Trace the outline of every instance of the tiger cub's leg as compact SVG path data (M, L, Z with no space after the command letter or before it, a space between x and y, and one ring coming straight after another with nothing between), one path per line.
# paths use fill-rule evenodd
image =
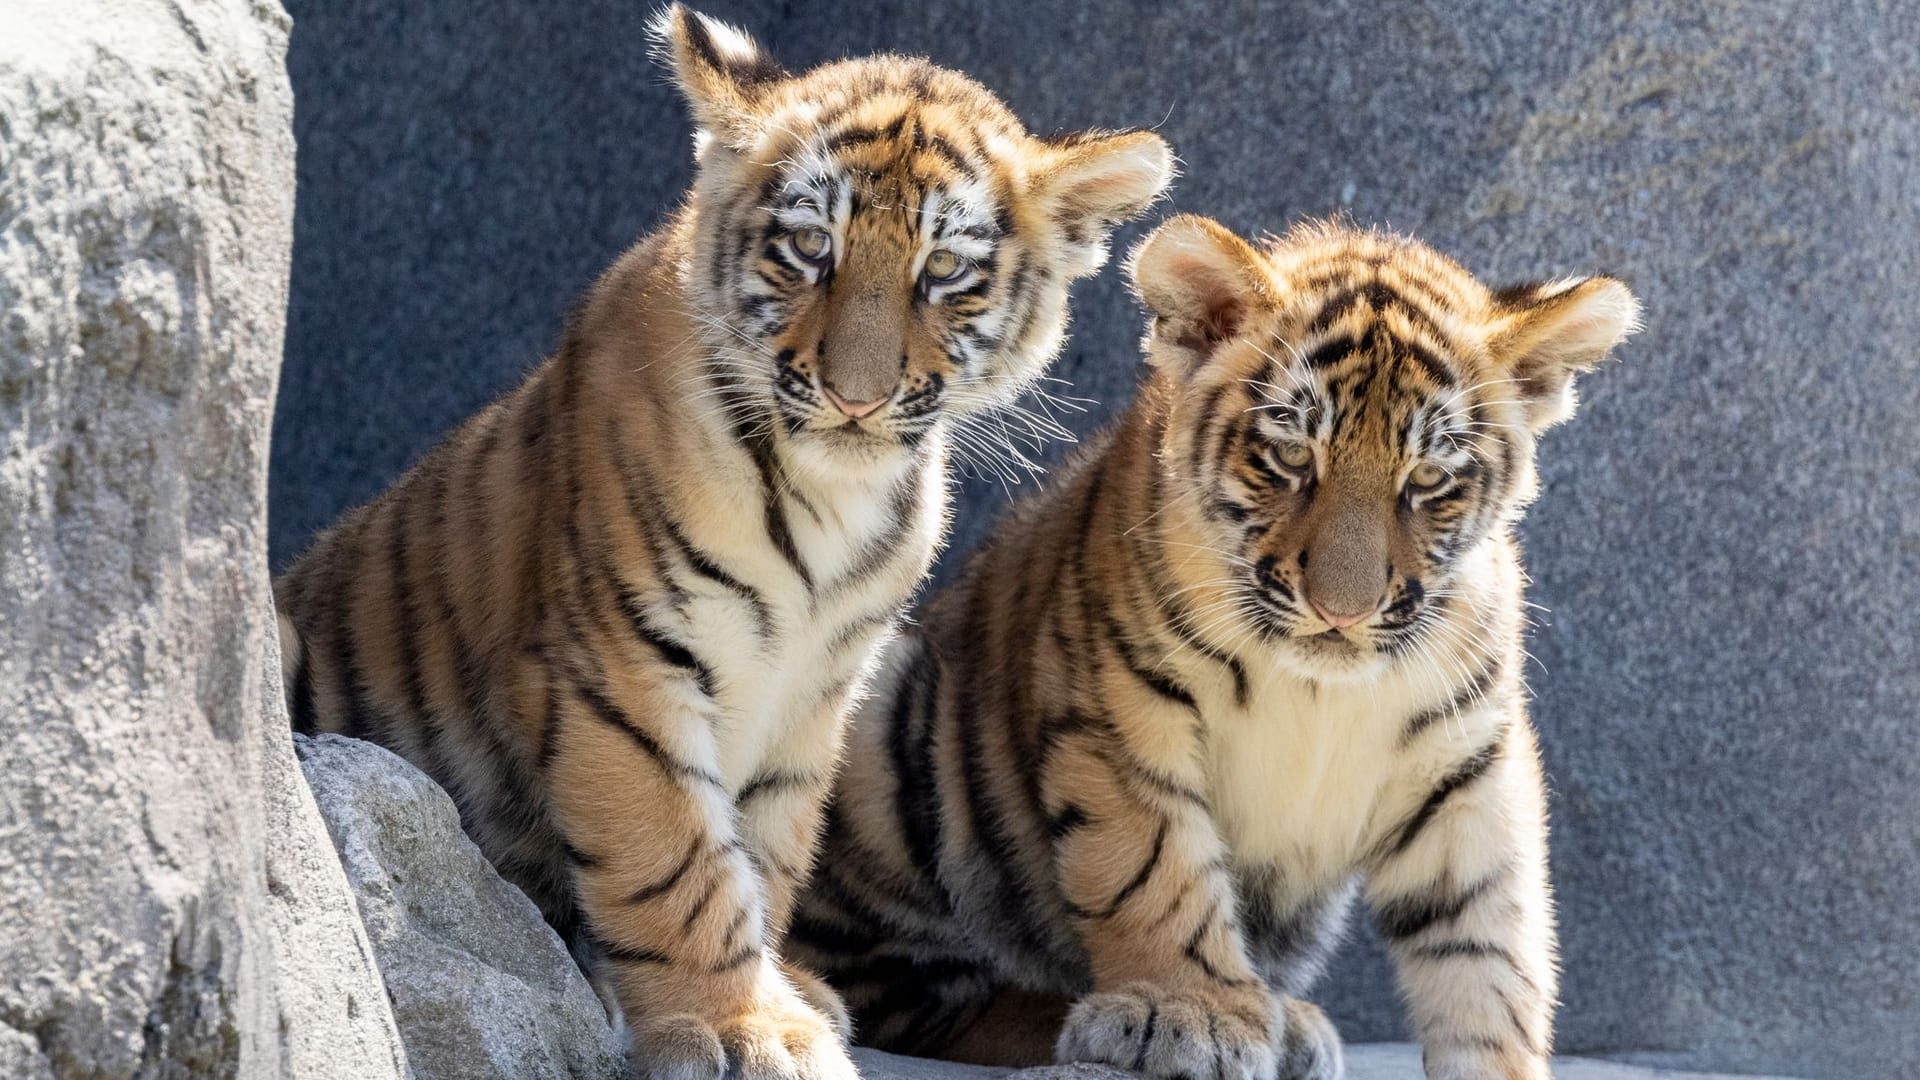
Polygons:
M1556 986L1553 919L1546 867L1543 787L1530 729L1514 724L1500 741L1444 776L1431 797L1389 839L1368 883L1368 897L1399 970L1430 1080L1546 1080Z
M765 881L769 935L778 953L811 870L841 749L841 702L836 700L791 731L769 754L768 764L741 787L736 803L742 837ZM819 977L782 956L778 966L802 997L833 1024L843 1041L850 1041L852 1025L848 1010L838 994Z
M716 773L712 729L692 698L696 691L626 673L596 686L585 679L554 700L547 758L552 801L571 850L579 905L633 1035L633 1066L638 1076L693 1080L738 1076L743 1080L853 1080L855 1073L839 1033L780 972L770 925L769 889L758 860L739 830L736 804Z
M1042 797L1056 824L1056 870L1090 961L1094 991L1073 1005L1058 1039L1059 1059L1105 1063L1159 1077L1218 1077L1233 1080L1276 1080L1282 1060L1299 1057L1286 1042L1289 1024L1310 1017L1278 1000L1253 967L1236 920L1237 901L1224 847L1203 798L1177 779L1136 757L1115 731L1085 731L1063 740L1046 764ZM1307 1061L1287 1076L1323 1080L1339 1073Z
M1351 881L1316 895L1299 896L1284 869L1276 866L1242 867L1238 883L1242 930L1257 969L1279 999L1283 1034L1278 1044L1280 1077L1337 1077L1345 1075L1343 1045L1336 1028L1317 1006L1299 997L1319 977L1342 937L1356 888Z

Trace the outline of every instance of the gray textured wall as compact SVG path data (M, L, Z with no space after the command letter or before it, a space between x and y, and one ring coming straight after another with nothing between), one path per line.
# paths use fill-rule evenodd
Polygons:
M1651 327L1588 384L1583 414L1544 446L1545 494L1527 529L1540 616L1532 677L1555 790L1555 866L1565 930L1565 1049L1705 1067L1868 1079L1920 1073L1920 319L1920 13L1909 3L1569 3L1544 12L1517 0L1103 5L973 0L860 13L850 5L713 3L797 65L883 48L920 52L978 75L1036 128L1158 124L1186 163L1170 209L1206 212L1248 231L1331 209L1417 232L1495 280L1603 268L1636 283ZM570 298L625 245L661 217L688 177L685 121L644 48L645 4L629 0L561 5L293 0L299 178L292 308L273 462L273 546L280 562L343 506L369 496L438 435L515 378L553 341ZM1111 271L1080 290L1074 339L1060 373L1112 409L1130 394L1139 319ZM1324 995L1351 1037L1390 1037L1399 1024L1386 971L1363 941ZM976 484L960 541L976 536L1005 496Z

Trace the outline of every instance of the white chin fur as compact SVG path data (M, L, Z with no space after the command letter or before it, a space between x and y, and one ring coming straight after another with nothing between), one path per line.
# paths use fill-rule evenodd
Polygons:
M1290 639L1276 644L1272 650L1278 665L1301 677L1325 683L1358 683L1375 679L1385 674L1391 665L1391 658L1371 649L1356 647L1350 651L1323 650L1303 640Z
M801 431L785 439L783 448L789 467L806 480L820 485L843 484L850 480L870 482L892 480L902 474L911 458L907 449L898 443L873 439L852 440L839 438L826 433Z

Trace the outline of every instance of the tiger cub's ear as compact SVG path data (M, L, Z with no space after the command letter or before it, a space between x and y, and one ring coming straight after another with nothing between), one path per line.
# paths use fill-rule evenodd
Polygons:
M709 137L733 149L746 149L760 133L759 106L769 88L791 76L760 49L749 35L734 27L675 3L661 11L649 24L655 58L672 70L674 80L688 103L700 133L696 135L696 146L703 146Z
M1150 363L1185 378L1203 366L1224 342L1237 335L1251 315L1274 304L1273 290L1263 260L1254 248L1217 221L1187 213L1169 219L1136 247L1127 269L1135 291L1154 316L1145 345Z
M1172 152L1164 140L1149 131L1085 132L1044 142L1044 159L1036 174L1036 189L1049 206L1052 218L1064 224L1068 242L1078 249L1069 269L1076 277L1096 272L1107 260L1107 241L1114 226L1139 216L1162 194L1176 174Z
M1611 277L1588 277L1509 288L1494 294L1495 327L1489 343L1494 358L1507 369L1517 396L1525 403L1529 428L1538 432L1571 416L1575 408L1574 375L1592 369L1627 337L1641 329L1640 305L1626 285Z

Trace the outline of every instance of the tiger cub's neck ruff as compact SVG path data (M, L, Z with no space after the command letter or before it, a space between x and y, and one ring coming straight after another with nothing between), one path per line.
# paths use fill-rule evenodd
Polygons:
M346 516L276 583L295 724L376 739L412 759L451 792L471 835L613 989L633 1031L636 1070L686 1080L852 1078L837 998L779 954L798 885L807 874L846 715L899 611L929 565L945 526L948 427L1010 401L1048 364L1063 339L1069 283L1100 266L1111 226L1142 211L1170 180L1171 156L1157 136L1137 133L1036 140L977 83L919 60L877 56L789 76L740 32L675 6L659 18L657 40L698 123L696 187L681 212L603 275L570 323L561 349L512 394L465 424L376 501Z
M1634 327L1638 305L1619 282L1591 277L1492 293L1448 259L1408 239L1330 225L1304 226L1258 250L1209 220L1181 216L1158 229L1133 257L1134 284L1155 317L1145 343L1153 375L1133 407L1053 488L1016 511L894 651L876 696L862 710L828 830L828 853L795 929L800 951L846 993L866 1038L886 1048L1005 1059L1020 1029L1034 1030L1035 990L1078 998L1045 1029L1061 1059L1102 1061L1164 1077L1330 1080L1343 1074L1338 1035L1302 994L1332 948L1355 882L1361 880L1398 963L1431 1078L1544 1080L1555 980L1541 780L1520 682L1522 577L1510 529L1534 491L1535 435L1572 411L1572 375L1597 363Z

